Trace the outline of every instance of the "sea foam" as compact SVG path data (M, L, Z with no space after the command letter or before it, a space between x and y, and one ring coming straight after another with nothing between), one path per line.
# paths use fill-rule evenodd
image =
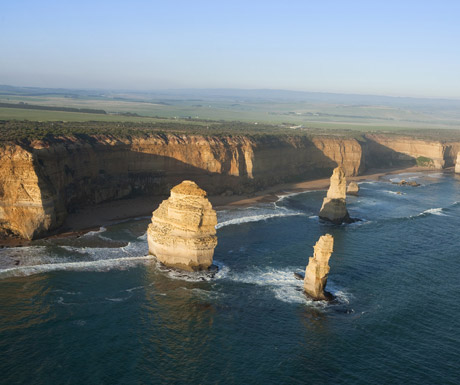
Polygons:
M226 279L236 282L250 284L265 287L270 290L275 298L283 302L295 304L306 304L317 307L326 307L327 301L314 301L306 296L303 291L302 281L296 279L293 273L299 269L294 267L282 269L270 268L253 268L244 272L236 272L230 271ZM329 284L328 288L337 298L340 303L348 304L350 296L341 290L335 288L333 284Z
M56 263L34 265L30 266L21 266L5 269L0 271L0 278L26 276L54 271L97 271L101 272L116 269L123 270L139 264L146 264L151 263L154 258L153 256L144 256L142 257L131 257L108 259L104 259L91 261Z
M103 226L102 225L99 229L99 230L94 231L90 231L84 234L82 237L98 236L100 234L107 231L107 230L108 229Z
M447 214L443 213L444 208L431 208L426 210L416 215L410 216L410 218L411 218L428 215L431 214L431 215L444 216L448 216Z
M254 215L239 217L227 220L217 224L216 229L231 225L239 225L245 223L262 221L273 218L281 217L298 216L303 216L307 214L298 212L293 212L285 211L287 212L276 213L278 212L264 214Z

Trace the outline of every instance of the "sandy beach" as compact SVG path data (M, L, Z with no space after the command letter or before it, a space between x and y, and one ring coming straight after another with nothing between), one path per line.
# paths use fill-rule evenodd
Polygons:
M83 208L74 213L69 214L64 224L47 238L64 237L78 237L89 231L96 230L100 227L135 218L144 217L150 217L152 213L167 196L139 197L122 199ZM210 196L209 198L215 209L250 206L259 203L276 201L283 195L307 191L328 189L329 183L329 178L293 183L279 184L249 195L217 196ZM422 171L441 171L419 167L408 167L410 168L383 170L370 170L363 175L346 178L349 181L379 180L383 175ZM0 246L19 246L31 244L32 241L23 240L18 238L0 239Z

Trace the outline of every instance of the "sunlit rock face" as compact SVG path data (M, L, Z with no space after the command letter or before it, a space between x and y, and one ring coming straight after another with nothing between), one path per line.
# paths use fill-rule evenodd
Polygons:
M316 300L329 300L333 298L332 294L325 291L329 270L330 272L329 260L333 250L334 238L329 234L320 237L320 238L314 247L314 256L309 258L309 262L305 272L304 287L306 294Z
M351 182L348 184L347 191L347 195L349 195L358 196L359 192L359 185L355 182Z
M184 181L172 189L170 197L161 203L157 210L153 211L152 221L148 228L148 236L149 253L155 255L160 262L167 266L191 271L206 270L212 265L214 250L217 244L216 230L217 218L216 213L206 196L206 192L195 183L191 181Z
M330 179L330 186L327 195L324 199L319 215L320 219L329 221L335 224L347 223L351 221L346 206L346 195L347 185L344 170L340 166L334 169L333 174Z
M457 155L457 157L455 167L455 173L459 173L460 175L460 151Z

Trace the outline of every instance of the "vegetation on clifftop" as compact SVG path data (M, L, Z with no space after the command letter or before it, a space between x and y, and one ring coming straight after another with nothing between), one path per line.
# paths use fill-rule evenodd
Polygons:
M157 121L148 123L136 122L109 122L99 121L65 122L61 121L47 122L42 122L22 120L0 120L0 143L11 142L25 143L35 140L53 140L53 138L65 136L84 137L103 135L119 138L146 137L153 135L166 134L217 136L242 136L257 137L269 135L298 136L313 136L351 138L361 141L365 141L364 132L350 129L329 129L313 128L291 129L285 125L259 124L235 121L219 121L195 120L188 122L163 119L158 119ZM402 131L380 132L386 135L413 137L420 139L443 141L460 141L460 130L400 130Z
M338 137L351 137L362 140L362 132L350 130L325 130L317 129L291 130L282 125L257 124L240 122L208 121L196 121L189 123L162 120L153 123L115 122L90 121L86 122L43 122L8 120L0 120L0 142L26 142L34 140L51 139L61 136L74 136L78 137L100 135L114 136L119 138L144 137L159 134L179 134L213 136L234 136L299 135L305 136L314 135L320 135Z

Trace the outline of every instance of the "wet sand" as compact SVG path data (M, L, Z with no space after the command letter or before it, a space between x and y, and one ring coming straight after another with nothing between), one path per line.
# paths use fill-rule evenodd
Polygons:
M45 238L66 237L78 237L87 232L99 229L100 227L135 218L150 217L152 213L167 196L154 196L152 197L141 197L121 199L83 208L74 213L70 213L62 227ZM264 202L275 202L280 196L298 192L327 189L329 185L329 178L320 179L294 183L279 184L249 195L215 196L210 196L209 198L214 208L219 209L235 207L245 207ZM384 170L370 170L362 175L354 177L347 177L347 181L379 180L384 175L401 173L405 172L430 171L438 172L443 171L417 167ZM17 238L0 239L0 246L18 246L31 244L31 242Z

